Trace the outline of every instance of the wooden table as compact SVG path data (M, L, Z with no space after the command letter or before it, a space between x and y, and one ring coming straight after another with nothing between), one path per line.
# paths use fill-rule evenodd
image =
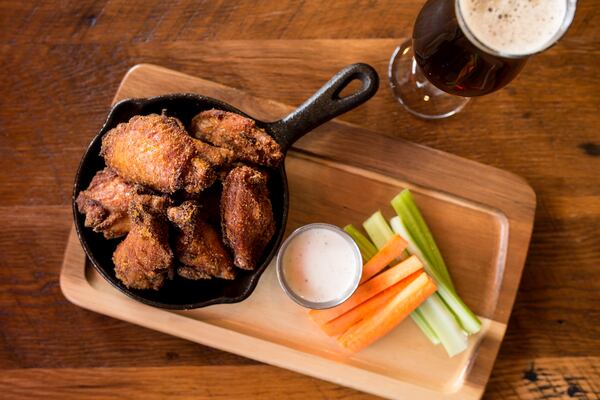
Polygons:
M388 59L396 44L408 33L422 1L337 2L259 1L88 1L26 2L0 1L0 339L0 397L111 398L124 397L165 398L368 398L364 394L98 315L71 305L61 294L57 280L64 247L71 224L70 197L74 172L83 150L102 123L119 80L131 65L148 61L291 104L299 104L341 66L358 61L371 63L385 78ZM538 195L538 207L530 252L510 325L485 397L491 399L599 398L600 394L600 31L597 20L600 1L582 1L568 36L548 52L534 58L515 82L499 92L472 102L460 115L444 121L426 122L410 117L393 99L384 79L376 98L342 118L390 136L400 137L514 172L528 179Z

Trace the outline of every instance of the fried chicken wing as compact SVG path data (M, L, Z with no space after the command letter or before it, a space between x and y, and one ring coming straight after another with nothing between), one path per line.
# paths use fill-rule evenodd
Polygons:
M198 145L194 139L188 135L180 121L175 118L162 115L152 114L145 116L134 116L126 123L122 123L107 133L102 142L101 155L103 155L108 166L116 170L118 174L128 181L145 185L155 190L167 193L172 193L180 189L193 193L197 193L212 185L216 177L212 164L199 155Z
M164 196L140 195L133 200L129 208L129 214L131 222L131 229L127 236L117 247L113 255L116 276L129 288L158 290L163 284L165 279L171 273L174 257L168 243L168 226L165 216L165 212L168 201Z
M222 168L228 166L234 159L234 152L231 150L226 148L214 146L197 139L193 139L197 152L198 157L206 161L216 167Z
M244 161L271 167L277 166L283 158L283 154L279 145L262 129L256 126L255 121L234 113L213 109L199 113L193 119L191 125L192 135L213 145L231 150L235 160Z
M136 185L131 184L125 181L109 168L105 168L97 173L93 178L89 186L86 190L80 192L76 200L77 207L80 213L85 214L85 226L91 228L96 232L103 233L105 238L109 239L119 237L125 235L130 229L130 223L128 213L128 208L134 196L138 194L140 188Z
M221 217L223 234L226 243L232 250L234 254L234 264L240 268L250 270L255 269L258 261L275 232L275 224L272 207L267 186L267 174L247 166L240 166L231 170L224 181L221 199Z
M200 218L200 207L194 201L187 201L177 207L170 207L167 212L169 220L177 226L178 232L175 241L175 252L177 260L183 265L177 266L177 273L187 279L208 279L215 277L231 280L235 278L235 272L232 260L215 229Z

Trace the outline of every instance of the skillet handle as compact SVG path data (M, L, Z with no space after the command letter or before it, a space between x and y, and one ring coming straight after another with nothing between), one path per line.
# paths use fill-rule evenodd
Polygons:
M318 126L358 106L370 99L378 91L379 79L377 72L369 65L360 63L347 66L330 79L326 84L294 111L282 119L270 124L269 129L276 140L285 152L301 137ZM362 83L362 87L348 96L340 97L340 93L353 81L359 79Z

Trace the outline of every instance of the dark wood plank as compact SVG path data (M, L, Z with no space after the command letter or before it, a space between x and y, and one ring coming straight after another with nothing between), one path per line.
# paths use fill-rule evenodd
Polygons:
M232 2L224 0L203 1L152 0L141 2L133 2L125 0L70 0L57 3L33 0L28 2L3 1L0 5L3 31L0 35L0 40L14 43L135 42L162 42L241 39L261 40L266 39L310 39L385 38L398 38L410 33L414 19L424 1L418 0L408 0L399 5L396 1L340 0L325 5L320 1L285 0L273 2L260 2L245 0ZM590 1L578 3L578 14L570 36L583 43L597 43L600 36L593 22L597 14L597 3ZM584 33L590 34L582 39Z
M6 398L83 399L110 399L139 398L142 393L145 399L248 399L252 398L269 399L337 399L352 400L377 398L359 392L281 369L264 365L250 366L188 366L128 368L46 369L5 370L0 378L0 389Z
M123 0L79 2L0 1L0 194L2 208L0 214L0 265L2 269L0 326L2 335L1 368L126 367L144 363L150 365L237 364L249 361L79 310L67 303L58 292L57 277L68 228L69 202L73 172L90 137L100 127L119 80L129 67L140 62L153 62L291 104L298 104L343 64L359 60L373 63L384 77L389 55L400 37L407 35L422 0L365 2L359 1L322 2L312 1L252 2L205 2L148 0L144 4ZM532 59L521 76L506 89L471 103L464 113L446 121L427 123L408 116L394 101L384 83L375 100L343 118L394 137L401 137L518 173L531 183L539 197L533 240L511 323L489 389L491 398L511 398L507 391L521 384L519 370L535 358L600 355L598 321L600 245L600 173L600 109L598 0L579 2L575 23L564 40L548 52ZM316 39L280 41L271 39Z
M137 397L142 393L145 399L182 398L206 399L225 398L300 399L376 399L371 396L281 369L264 365L242 366L196 366L88 368L82 369L67 368L47 369L38 368L28 369L4 370L0 378L0 389L6 398L21 398L42 397L46 399L117 399ZM600 374L595 366L600 362L599 358L566 358L540 358L525 362L498 365L497 369L501 375L493 378L484 399L518 400L523 399L594 399L600 396Z
M556 358L536 358L509 363L500 361L496 365L496 369L483 400L492 399L514 400L525 399L600 399L600 372L597 367L600 363L600 357L558 357Z

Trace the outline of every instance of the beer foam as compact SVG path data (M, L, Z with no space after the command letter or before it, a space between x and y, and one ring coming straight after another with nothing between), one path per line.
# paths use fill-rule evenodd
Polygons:
M567 0L458 0L462 22L470 33L480 42L489 48L498 52L517 56L531 54L542 50L551 45L551 41L560 30L567 12Z

